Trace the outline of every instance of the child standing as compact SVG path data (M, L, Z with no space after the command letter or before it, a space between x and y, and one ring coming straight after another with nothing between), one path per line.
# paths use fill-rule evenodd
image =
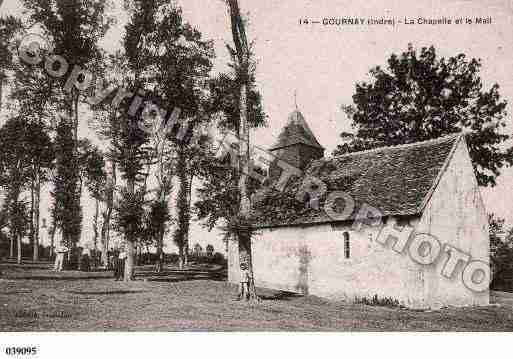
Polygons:
M119 252L118 263L118 267L119 273L118 271L119 279L119 280L123 280L125 276L125 262L128 255L124 247L121 250L120 254Z
M56 252L56 257L54 266L54 270L59 272L63 270L64 262L64 257L68 250L61 241L55 250Z
M246 263L242 263L240 264L241 274L239 290L238 300L243 300L241 299L249 300L250 296L249 289L249 283L251 278L250 275L247 264Z

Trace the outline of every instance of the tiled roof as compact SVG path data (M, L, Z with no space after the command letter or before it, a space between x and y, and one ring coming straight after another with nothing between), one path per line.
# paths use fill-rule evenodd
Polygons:
M334 191L342 191L348 193L355 202L357 210L365 203L379 210L383 216L396 215L414 215L422 212L424 203L431 194L462 135L453 135L432 140L410 144L382 148L347 154L333 158L323 159L312 162L304 174L314 176L320 179L327 185L328 193ZM321 223L334 221L324 212L321 198L321 205L318 210L310 209L301 210L300 213L292 213L289 208L283 207L286 202L290 208L290 201L283 201L283 193L272 190L267 190L257 195L267 204L265 215L259 212L258 204L260 200L256 200L254 211L258 218L266 218L259 223L257 227L269 227L283 225L292 225ZM285 217L282 213L289 213ZM352 217L356 214L356 209Z
M324 149L317 140L315 136L309 127L302 114L298 110L294 110L289 116L287 123L278 137L278 141L269 150L274 150L296 144L303 144L317 148Z

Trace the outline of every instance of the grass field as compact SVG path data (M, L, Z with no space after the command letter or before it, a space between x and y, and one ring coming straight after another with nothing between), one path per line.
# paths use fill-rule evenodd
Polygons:
M158 276L150 272L150 268L139 268L137 281L131 283L115 282L110 272L93 272L87 273L73 272L53 273L44 266L0 266L4 278L0 280L0 331L268 331L291 330L310 331L513 331L513 294L495 293L494 298L503 304L477 308L452 308L428 312L332 302L311 296L304 297L286 293L259 289L261 302L254 304L233 301L237 291L236 287L226 282L222 271L198 267L182 272L168 267L164 274Z

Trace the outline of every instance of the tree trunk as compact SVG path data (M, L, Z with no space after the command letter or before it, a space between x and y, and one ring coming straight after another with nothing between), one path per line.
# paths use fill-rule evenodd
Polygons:
M180 270L183 270L186 264L185 263L186 257L184 253L184 246L179 246L179 258L178 265Z
M78 109L79 99L79 94L77 89L73 88L71 92L71 106L73 126L74 148L74 152L75 160L79 161L78 160L79 153L78 150L78 135L79 113ZM71 245L68 252L68 263L70 263L71 257L72 252L76 250L78 242L81 237L81 233L79 233L77 238L70 238L69 242ZM82 185L82 176L80 175L78 165L75 170L78 174L77 179L79 190L79 195L77 200L79 208L81 203Z
M3 72L0 72L0 111L1 113L2 105L3 89L3 85L5 76Z
M34 205L35 197L35 181L33 177L30 182L30 212L29 233L29 244L33 249L34 245L34 238L35 234L34 223L35 223L34 218L34 213L35 203Z
M184 241L184 266L188 266L189 248L189 242L190 226L188 223L186 234L185 232ZM192 188L194 176L194 174L191 174L187 186L187 207L190 212L191 204L192 192ZM190 213L189 215L189 223L190 221Z
M36 182L34 196L34 223L33 246L33 260L34 262L39 260L39 232L40 208L41 186L40 170L38 167L36 175Z
M55 255L55 241L56 225L54 224L53 223L50 235L50 260L53 260Z
M177 243L176 243L179 248L180 257L179 262L180 269L183 269L184 265L186 265L186 261L187 253L183 250L187 246L190 222L189 187L187 161L186 153L184 148L180 148L178 151L177 168L177 173L179 181L179 190L177 196L177 207L178 225L176 237Z
M98 227L99 207L99 199L96 198L95 201L95 212L93 222L93 232L94 230L93 244L95 252L96 252L97 248L98 236Z
M189 250L188 237L185 242L184 249L184 265L185 267L189 265Z
M127 257L125 261L125 266L124 281L126 282L133 281L134 279L134 269L135 265L134 261L135 257L135 248L133 240L127 240L125 244L125 246L127 253Z
M239 135L240 143L239 148L241 160L239 164L239 172L240 212L241 217L245 219L249 218L251 206L247 185L248 176L249 170L248 166L249 162L249 126L247 118L247 83L242 83L240 90L240 120ZM248 237L245 233L238 233L240 263L246 263L250 275L249 292L251 300L257 300L256 290L254 282L252 259L251 236Z
M164 262L163 253L163 241L164 233L162 232L163 233L159 233L157 240L156 256L157 258L155 271L160 274L163 270L163 260Z
M103 221L101 231L101 242L102 246L101 261L103 265L107 265L108 261L108 252L110 232L110 222L112 214L114 201L114 193L116 182L116 165L113 159L111 162L111 167L110 178L108 187L108 191L106 199L106 209L103 215Z
M98 229L99 207L99 202L100 202L98 198L95 198L95 212L93 220L93 245L94 251L92 255L91 254L90 262L92 266L92 267L96 268L97 266L97 260L98 238Z
M11 235L10 242L10 247L9 258L14 258L14 239Z
M101 261L102 265L106 266L108 262L108 245L109 247L108 238L108 225L109 227L111 209L109 208L108 207L105 213L103 213L103 219L101 231Z
M189 264L189 230L186 231L183 238L183 263L184 267L187 267Z
M136 243L135 247L136 251L136 260L135 262L137 266L140 266L142 261L141 262L142 252L142 247L140 243Z
M134 274L135 244L135 240L132 233L125 234L125 246L127 254L127 258L125 260L125 270L124 281L127 282L134 280ZM133 195L135 194L135 180L130 178L127 182L128 191Z
M247 179L249 159L249 131L247 105L247 96L249 76L249 47L247 41L244 25L237 0L228 0L230 13L232 34L237 54L240 70L239 80L240 89L239 104L240 116L238 132L239 146L239 164L237 172L239 192L239 212L242 219L248 219L250 212L250 200L247 188ZM251 245L251 238L245 238L245 230L237 232L237 240L239 244L240 263L246 263L251 279L249 284L250 300L257 300L253 276Z
M19 234L16 235L17 241L17 263L20 264L21 264L22 260L22 236Z

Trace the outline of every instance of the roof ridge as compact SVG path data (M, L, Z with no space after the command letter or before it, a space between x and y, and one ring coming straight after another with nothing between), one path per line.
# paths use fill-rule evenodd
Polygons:
M423 213L426 207L437 188L445 172L449 166L460 143L462 138L465 138L465 133L461 133L460 136L453 136L458 138L456 139L453 145L437 175L433 180L432 184L429 190L424 197L423 200L418 208L419 213Z
M465 133L455 133L457 134L452 134L439 137L432 139L416 142L387 146L378 147L366 150L359 151L355 152L351 152L331 157L324 158L323 160L331 160L347 156L364 154L386 150L390 150L409 147L420 146L429 144L434 143L438 143L447 141L451 139L455 139L460 137L465 136Z

